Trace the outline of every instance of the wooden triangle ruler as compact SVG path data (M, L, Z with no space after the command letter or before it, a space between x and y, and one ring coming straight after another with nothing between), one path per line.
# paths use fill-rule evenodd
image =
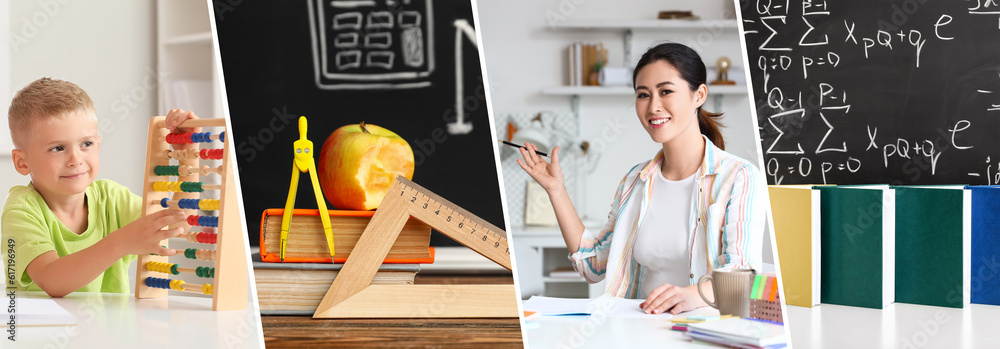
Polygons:
M371 285L371 281L405 223L411 216L509 270L511 266L507 237L504 231L439 196L399 175L390 187L376 212L315 312L314 318L431 318L518 317L518 305L514 285Z

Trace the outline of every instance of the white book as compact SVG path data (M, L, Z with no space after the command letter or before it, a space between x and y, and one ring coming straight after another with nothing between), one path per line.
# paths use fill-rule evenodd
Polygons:
M575 80L573 86L579 86L583 85L582 68L582 43L574 43L574 51L575 55L574 60L574 72Z

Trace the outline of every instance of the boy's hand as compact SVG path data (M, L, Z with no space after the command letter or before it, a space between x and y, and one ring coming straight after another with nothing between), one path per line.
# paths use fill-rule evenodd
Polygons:
M186 111L182 109L171 109L168 113L165 119L165 125L168 130L173 133L202 132L201 127L185 128L178 127L184 121L191 119L198 119L198 116L192 111ZM174 144L173 147L176 150L191 149L197 149L198 144Z
M176 254L177 250L161 247L160 241L181 235L190 228L186 223L177 228L163 230L166 226L177 223L185 222L186 216L182 210L170 209L160 211L138 219L127 225L113 232L107 237L115 239L117 248L124 254L135 254L140 255L152 253L163 256L171 256Z
M200 128L180 128L179 125L183 122L190 119L199 119L197 115L192 111L186 111L182 109L171 109L166 116L165 121L165 125L168 130L173 133L200 132Z

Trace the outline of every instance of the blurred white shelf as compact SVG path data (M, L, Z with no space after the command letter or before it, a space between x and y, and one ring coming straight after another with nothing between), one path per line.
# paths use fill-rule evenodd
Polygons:
M543 282L552 283L587 283L586 279L582 277L551 277L547 276L542 278Z
M573 29L596 30L615 30L638 29L669 29L673 30L690 29L708 29L712 30L723 29L728 29L733 30L738 29L738 25L735 19L695 20L659 20L655 19L647 20L569 20L558 23L552 26L555 29L562 28Z
M573 96L584 95L633 95L635 91L630 88L623 86L558 86L556 87L547 87L542 90L542 94L547 95ZM718 95L733 94L738 95L743 94L747 94L747 87L744 85L709 85L710 94L720 94Z
M156 26L157 30L157 71L163 78L158 79L158 99L156 115L165 115L169 109L177 108L192 110L202 117L224 117L224 103L220 87L221 81L221 74L215 53L215 42L211 31L213 18L210 14L209 3L202 0L157 0Z
M203 32L184 35L180 35L168 38L164 40L164 45L173 45L196 44L211 45L213 42L213 38L211 32Z

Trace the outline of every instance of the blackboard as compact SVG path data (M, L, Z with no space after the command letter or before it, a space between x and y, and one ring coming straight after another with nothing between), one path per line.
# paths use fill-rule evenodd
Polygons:
M998 184L1000 176L1000 7L995 1L939 1L917 0L893 1L759 1L742 1L743 24L768 181L772 184L828 183L833 184Z
M498 226L505 227L493 148L479 56L472 34L473 16L470 1L435 1L427 0L387 1L244 0L232 6L216 4L216 22L243 197L251 245L258 245L261 212L268 208L283 208L287 196L292 164L292 142L298 139L297 118L303 114L309 121L308 137L318 149L337 127L364 122L393 130L412 146L416 163L413 181ZM297 189L296 208L317 208L308 177L302 178ZM431 245L455 245L453 241L435 232ZM325 30L326 58L320 56L318 28ZM461 50L460 71L456 71L456 50ZM455 132L450 125L461 124L467 133ZM462 32L456 20L470 25ZM354 47L350 45L353 35L357 37ZM315 57L328 63L324 68ZM456 100L463 102L457 109Z

